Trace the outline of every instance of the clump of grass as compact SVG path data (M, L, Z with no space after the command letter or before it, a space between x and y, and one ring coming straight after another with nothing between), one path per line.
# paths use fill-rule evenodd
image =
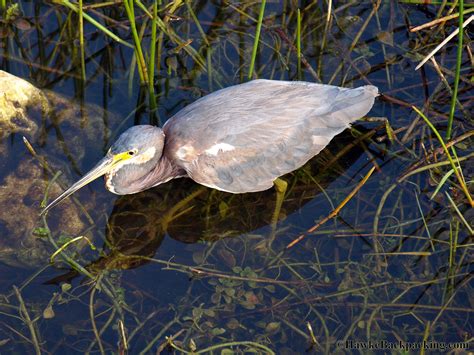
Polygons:
M471 196L466 183L464 179L458 161L458 166L456 166L455 162L448 149L443 139L440 134L434 126L426 116L417 108L413 105L413 109L420 115L436 136L440 143L458 180L459 183L471 207L474 207L474 202ZM455 94L453 92L453 97Z

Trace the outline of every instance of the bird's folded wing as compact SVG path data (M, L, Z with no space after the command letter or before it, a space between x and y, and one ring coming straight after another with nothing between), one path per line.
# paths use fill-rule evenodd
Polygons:
M165 135L172 138L167 142L168 153L185 169L191 178L201 184L224 191L238 193L260 191L270 188L276 178L300 167L324 148L334 136L340 133L354 121L364 116L372 106L378 90L371 85L355 89L345 89L333 86L295 82L257 80L248 83L221 90L202 98L181 111L164 126Z

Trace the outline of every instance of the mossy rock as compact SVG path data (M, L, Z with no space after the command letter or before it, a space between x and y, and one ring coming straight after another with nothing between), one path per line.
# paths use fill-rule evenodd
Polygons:
M50 106L49 101L43 91L37 88L25 80L0 70L0 141L13 133L20 133L29 137L35 136L38 130L38 125L30 118L37 112L42 115L50 111Z
M40 233L42 224L39 214L40 209L38 201L42 200L47 188L47 182L43 179L44 170L34 158L29 158L21 161L15 170L4 179L0 192L0 229L2 237L0 241L0 261L12 266L27 267L39 265L47 263L49 257L54 251L51 246ZM89 225L81 217L80 212L71 199L66 199L56 213L56 218L50 221L49 227L55 236L73 236L86 235L85 232ZM56 183L52 183L49 187L49 193L55 196L62 192L62 188Z
M40 161L32 157L23 144L10 144L12 135L24 135L47 161L53 171L65 170L61 162L67 161L64 156L72 157L75 163L81 161L86 153L86 149L102 150L101 141L108 137L110 131L102 119L103 115L107 114L109 123L118 122L117 117L96 105L90 104L81 105L78 101L69 99L50 91L39 89L25 80L0 70L0 207L0 231L2 235L0 239L0 261L13 266L32 267L45 264L53 252L50 243L40 237L37 232L43 226L38 214L41 210L40 203L43 199L52 176L42 167ZM65 236L75 237L81 235L90 225L82 216L78 208L70 198L57 207L48 222L54 237ZM56 182L49 187L49 199L56 197L64 190ZM87 203L87 210L93 210L98 206L92 197ZM61 177L62 181L69 179ZM53 133L48 135L48 130Z

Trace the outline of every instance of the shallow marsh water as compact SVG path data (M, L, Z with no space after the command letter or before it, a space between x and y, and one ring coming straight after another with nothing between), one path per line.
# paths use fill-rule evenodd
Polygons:
M302 2L301 46L304 57L299 75L296 51L296 2L267 2L255 69L259 78L321 82L345 86L376 85L385 96L378 99L368 117L387 118L398 139L389 141L384 121L360 122L336 138L323 152L298 171L283 177L290 183L276 233L273 237L270 223L275 199L275 190L235 196L202 187L187 179L176 180L136 195L118 197L107 192L99 180L76 194L77 203L67 205L78 210L81 230L72 236L62 232L73 220L60 204L46 218L53 239L61 246L74 237L87 236L96 247L92 250L83 238L62 250L84 270L74 270L58 255L50 259L55 250L46 236L45 224L36 214L55 172L64 172L57 179L64 187L81 176L101 158L112 141L129 126L147 123L158 124L206 93L247 80L260 3L256 2L224 3L197 1L187 6L174 1L159 13L170 25L162 40L161 60L154 80L158 111L150 114L146 89L140 87L132 49L107 38L92 25L85 23L87 82L81 81L77 17L64 7L47 2L20 1L18 16L2 21L0 68L66 98L49 115L31 114L39 129L28 137L40 158L31 157L19 134L12 134L0 141L1 172L0 259L0 353L30 353L36 350L46 353L153 353L166 349L166 336L173 336L173 346L184 349L264 353L353 352L344 346L358 341L419 342L424 340L451 343L472 339L472 235L467 226L474 218L459 187L452 183L430 198L448 169L445 164L408 175L421 166L447 160L443 153L430 154L439 144L424 123L409 106L421 107L444 135L451 96L432 63L415 72L416 63L458 25L456 20L430 30L412 33L407 28L435 19L439 5L419 5L390 1L377 6L370 2L333 2L333 19L326 29L326 2ZM472 72L468 50L464 53L453 137L472 133ZM85 10L95 18L105 21L117 35L132 44L128 22L120 5ZM285 246L330 213L355 187L375 164L377 170L339 214L287 251ZM435 56L447 81L452 84L456 53L454 41ZM472 145L470 135L456 146L467 182L472 178ZM148 44L149 24L142 43ZM137 8L136 15L144 22L143 12ZM44 167L44 158L54 174Z

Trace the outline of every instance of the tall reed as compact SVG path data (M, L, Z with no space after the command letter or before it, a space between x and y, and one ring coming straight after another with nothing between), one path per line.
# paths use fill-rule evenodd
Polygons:
M452 97L449 117L448 121L448 125L446 134L446 138L448 141L451 137L453 123L456 104L458 92L460 73L462 57L463 35L463 26L464 4L464 0L459 0L459 28L458 41L457 54L455 75L454 86Z
M251 79L253 75L256 56L257 54L258 46L263 18L264 12L265 10L266 0L262 0L259 16L258 20L257 25L253 47L251 61L248 75L248 79Z

